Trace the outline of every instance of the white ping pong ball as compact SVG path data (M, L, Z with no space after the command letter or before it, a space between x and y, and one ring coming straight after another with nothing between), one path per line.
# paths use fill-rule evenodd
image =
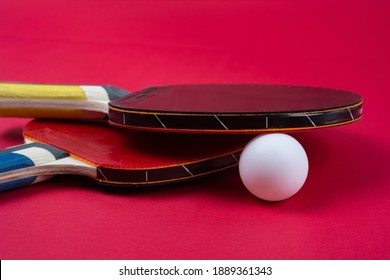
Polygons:
M264 200L273 201L278 201L286 199L297 193L303 185L308 175L308 159L305 151L299 142L292 137L285 134L276 133L257 136L246 145L241 155L239 163L239 171L242 182L252 194Z

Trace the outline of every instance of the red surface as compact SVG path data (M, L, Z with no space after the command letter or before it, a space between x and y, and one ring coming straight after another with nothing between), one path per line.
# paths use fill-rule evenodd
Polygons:
M185 83L262 83L307 85L340 88L361 93L365 99L364 120L349 126L295 134L306 148L310 162L309 178L300 192L289 200L277 203L263 202L250 195L241 184L237 173L233 172L162 190L143 192L114 194L97 190L91 182L77 177L61 177L35 186L0 194L0 259L276 259L390 259L390 188L388 115L390 62L389 5L387 1L160 1L40 1L38 6L34 1L8 0L0 4L0 81L57 83L112 84L132 91L155 85ZM25 120L5 119L1 121L0 144L4 147L21 142L21 128Z
M344 107L358 103L362 101L361 97L354 93L331 89L308 87L300 87L273 85L234 85L230 84L216 85L203 85L181 85L162 87L148 88L120 98L111 102L110 105L126 110L192 113L266 113L274 112L310 111Z
M106 123L97 123L41 120L28 122L24 129L24 135L28 138L54 146L69 153L78 158L91 163L96 166L118 169L148 169L179 165L201 161L240 151L251 138L249 134L243 137L233 135L227 136L213 135L168 134L142 133L132 130L126 130L110 126Z

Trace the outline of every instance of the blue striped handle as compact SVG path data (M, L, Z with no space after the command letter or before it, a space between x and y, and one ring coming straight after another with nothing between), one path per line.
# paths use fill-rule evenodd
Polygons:
M7 171L17 170L33 166L35 166L34 162L28 157L20 154L14 153L6 153L0 155L0 173L9 172ZM32 184L36 179L35 175L34 177L29 177L16 180L0 184L0 191L3 191L21 187L23 186Z
M31 174L24 176L26 168L30 168L36 166L49 163L68 156L70 154L51 146L39 143L30 143L13 147L0 151L0 180L12 173L12 175L17 175L18 179L7 181L0 183L0 191L4 191L13 189L32 184L38 181L41 181L49 177L43 176L31 176ZM16 171L18 172L11 172Z

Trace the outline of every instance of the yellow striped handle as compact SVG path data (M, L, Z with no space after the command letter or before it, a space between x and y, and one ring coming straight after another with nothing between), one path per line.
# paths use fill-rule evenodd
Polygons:
M106 117L108 102L123 95L129 93L119 88L108 86L86 85L88 86L74 85L31 84L27 83L0 83L0 117L27 117L50 118L83 119L101 119Z
M79 85L47 85L41 84L7 83L0 83L0 98L3 99L55 99L59 100L63 99L68 100L88 100L84 92Z

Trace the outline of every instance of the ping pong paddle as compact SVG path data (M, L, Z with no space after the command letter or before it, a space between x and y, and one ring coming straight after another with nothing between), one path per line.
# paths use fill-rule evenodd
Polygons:
M221 133L251 133L285 131L295 131L327 127L351 123L360 119L362 115L362 97L355 93L342 90L314 87L277 85L241 84L178 85L153 87L140 90L130 94L125 90L111 86L42 85L32 84L2 83L0 87L0 116L26 117L108 119L109 123L115 126L144 130L168 132Z
M0 151L0 190L7 190L34 183L44 180L55 174L73 174L87 176L100 184L112 186L140 187L188 180L231 168L237 165L241 150L249 140L248 136L230 135L210 135L166 134L125 130L110 126L103 122L82 122L43 120L33 120L24 127L24 134L27 144L8 148Z

